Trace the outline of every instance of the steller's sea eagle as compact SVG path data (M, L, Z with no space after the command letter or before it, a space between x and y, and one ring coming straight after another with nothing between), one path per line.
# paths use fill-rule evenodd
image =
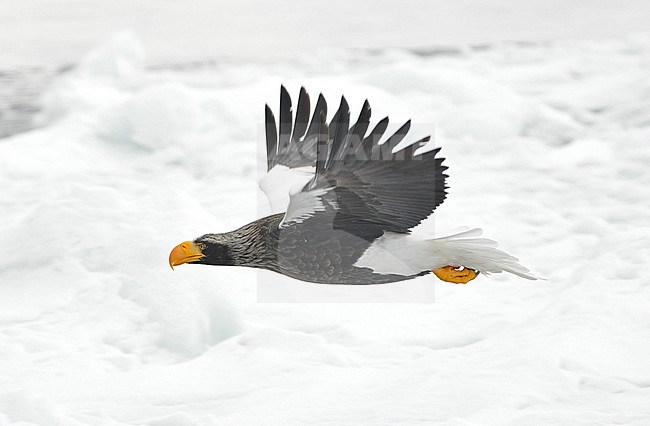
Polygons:
M255 221L231 232L205 235L178 245L170 252L169 261L171 267L186 263L212 265L244 266L267 269L300 280L314 283L360 285L396 282L432 273L446 282L466 283L481 274L508 272L529 279L537 279L517 259L496 248L497 243L480 237L481 229L475 229L436 239L417 238L409 232L430 214L446 199L444 158L437 157L440 148L424 152L418 149L430 140L430 135L395 151L410 130L409 120L382 143L388 124L388 117L381 120L369 131L371 108L366 100L355 124L351 124L348 104L342 96L339 108L328 124L326 120L327 104L321 93L311 114L310 99L305 89L301 87L294 119L291 99L285 88L281 87L279 118L278 123L267 104L265 112L267 161L267 174L259 183L278 213Z

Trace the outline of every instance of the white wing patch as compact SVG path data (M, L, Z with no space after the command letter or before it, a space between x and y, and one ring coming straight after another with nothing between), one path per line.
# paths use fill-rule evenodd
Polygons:
M433 259L434 254L429 251L427 245L426 241L413 235L389 232L385 232L383 236L375 240L371 245L356 262L354 266L371 268L375 273L384 274L392 274L409 275L416 274L429 269L431 264L437 262Z
M324 204L320 197L333 188L318 189L306 192L302 192L305 184L293 186L290 192L290 201L285 216L280 224L280 228L286 227L293 223L300 223L312 216L317 212L326 210Z
M260 189L265 193L270 203L273 214L287 211L290 201L290 190L298 186L301 188L314 177L315 167L309 166L291 169L283 165L278 164L271 169L267 174L260 179L259 184Z

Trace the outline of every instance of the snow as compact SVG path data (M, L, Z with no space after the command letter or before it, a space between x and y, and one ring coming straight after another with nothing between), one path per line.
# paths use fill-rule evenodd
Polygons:
M460 44L484 44L503 41L532 41L574 38L595 39L648 31L650 4L644 0L572 0L521 0L513 3L500 0L429 0L404 0L400 2L330 0L326 3L316 0L302 0L298 8L294 0L277 0L273 2L254 0L226 1L202 0L168 1L90 0L59 0L52 2L41 0L6 0L0 10L0 22L6 30L0 42L0 63L7 65L43 65L75 63L89 49L123 29L136 29L147 47L151 60L157 63L192 62L206 60L264 59L306 57L322 49L341 48L362 49L413 48L428 51L433 45L453 50Z
M650 312L650 282L645 276L650 256L650 79L650 34L523 43L501 42L444 52L401 49L328 49L289 61L284 58L244 58L181 69L148 66L167 42L148 44L145 37L132 32L118 32L78 59L75 69L57 75L39 100L38 127L0 140L0 424L78 425L93 424L193 425L198 424L270 425L465 424L646 424L650 415ZM203 234L231 230L257 218L264 210L256 183L263 160L263 103L276 107L281 82L295 95L302 84L315 96L320 90L333 102L344 92L355 114L367 96L377 119L388 113L395 122L413 117L415 129L435 128L434 146L441 146L449 168L450 197L422 227L423 232L475 225L547 281L527 281L511 275L480 276L466 286L439 283L432 275L407 282L414 293L396 285L353 290L348 301L396 301L395 292L414 296L435 286L435 303L258 303L257 298L281 300L304 287L323 293L326 300L340 300L331 287L283 281L279 293L272 288L278 277L241 268L184 266L171 271L166 258L173 245ZM592 23L602 18L597 13L584 19Z

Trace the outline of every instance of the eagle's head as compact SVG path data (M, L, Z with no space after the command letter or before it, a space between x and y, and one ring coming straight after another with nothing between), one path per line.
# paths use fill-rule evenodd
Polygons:
M219 265L233 265L234 263L230 253L230 249L226 241L222 238L222 234L207 234L192 241L186 241L173 248L169 256L169 263L172 269L176 266L187 263L196 264Z

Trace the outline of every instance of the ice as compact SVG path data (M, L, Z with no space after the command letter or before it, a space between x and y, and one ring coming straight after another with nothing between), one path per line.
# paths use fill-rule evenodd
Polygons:
M254 60L281 58L294 62L296 57L306 58L315 53L335 48L358 49L413 48L423 52L437 51L455 52L460 45L475 44L480 46L503 41L529 41L573 39L603 39L631 33L646 32L650 6L646 0L627 0L622 4L615 2L577 0L567 3L561 0L522 0L514 4L496 0L460 0L455 2L406 0L398 4L385 2L379 4L363 1L352 3L342 0L332 0L325 6L317 0L304 0L298 8L293 0L280 0L270 3L251 0L240 2L215 2L208 0L190 0L183 2L164 2L144 1L135 5L129 0L89 0L81 4L74 0L59 0L55 3L39 0L7 2L0 11L0 19L9 29L0 41L0 64L32 65L76 63L85 52L120 29L136 29L147 46L147 56L157 63L169 63L170 59L188 62L219 58Z
M196 133L200 132L208 120L200 104L188 89L181 84L165 83L146 88L132 96L126 101L115 106L112 110L107 112L104 120L99 125L99 132L104 139L118 143L134 144L145 149L155 150L178 144L182 145Z
M131 32L125 31L112 36L109 41L98 46L85 55L80 63L80 70L82 75L89 77L122 80L132 75L141 71L145 65L145 55L144 48L135 34Z
M524 44L499 43L479 48L461 47L452 54L429 54L399 49L369 51L338 49L297 61L245 59L179 70L146 67L147 45L132 33L120 33L94 48L73 69L58 76L43 98L38 128L0 140L0 424L249 424L643 424L650 415L648 404L650 338L647 271L650 242L650 131L647 65L650 60L648 35ZM533 282L506 275L481 276L466 286L442 285L429 276L412 282L436 287L436 303L256 304L256 272L240 268L183 266L171 271L166 258L172 246L205 233L230 230L256 219L258 148L265 101L275 106L281 82L295 94L303 83L314 96L321 90L333 99L345 92L355 113L367 96L377 117L387 113L396 121L413 116L415 125L435 127L435 141L450 167L450 196L423 228L483 227L486 235L548 281Z
M67 414L63 408L44 396L30 395L29 396L16 392L4 392L0 394L0 421L4 424L35 424L39 425L52 424L64 424L74 426L83 424Z

